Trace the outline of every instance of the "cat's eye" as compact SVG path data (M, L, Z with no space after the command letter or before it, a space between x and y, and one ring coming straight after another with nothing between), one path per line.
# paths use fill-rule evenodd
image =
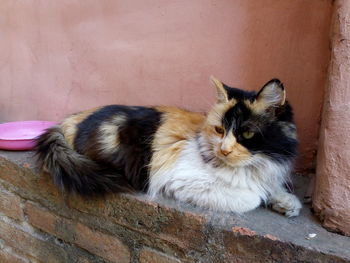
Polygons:
M245 139L251 139L254 135L255 133L251 131L245 131L247 132L243 132L243 134L242 134Z
M219 134L224 134L224 129L222 127L216 126L215 127L215 131Z

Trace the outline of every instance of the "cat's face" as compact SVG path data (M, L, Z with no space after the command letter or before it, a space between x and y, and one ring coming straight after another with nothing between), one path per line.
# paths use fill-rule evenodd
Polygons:
M290 105L285 100L285 91L282 83L278 80L274 79L265 84L259 92L249 92L234 88L230 88L214 78L212 80L216 87L217 91L217 102L208 114L206 123L202 134L205 139L206 149L203 153L205 161L217 163L223 163L232 167L252 164L253 158L258 155L278 161L290 161L295 157L297 145L296 130L292 118L292 111Z

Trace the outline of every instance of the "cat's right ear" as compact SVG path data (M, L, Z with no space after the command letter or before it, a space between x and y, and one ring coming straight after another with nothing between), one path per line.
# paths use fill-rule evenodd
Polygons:
M211 76L210 79L211 82L215 87L217 91L217 102L220 103L225 103L229 101L227 91L224 86L222 82L215 78L216 77Z

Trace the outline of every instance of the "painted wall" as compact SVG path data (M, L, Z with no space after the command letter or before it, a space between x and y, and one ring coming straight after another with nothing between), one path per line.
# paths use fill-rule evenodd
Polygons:
M285 83L289 100L294 104L301 142L301 166L310 167L316 146L325 79L329 59L328 36L332 0L295 0L291 1L269 0L262 1L250 0L221 1L217 0L176 0L172 1L154 0L131 0L127 1L107 0L96 1L92 0L28 0L24 1L2 0L0 6L0 121L28 120L33 119L58 120L71 113L94 106L114 103L152 105L159 104L176 105L199 111L206 110L214 101L214 92L208 83L209 76L214 75L230 85L242 88L256 89L273 77L278 77Z

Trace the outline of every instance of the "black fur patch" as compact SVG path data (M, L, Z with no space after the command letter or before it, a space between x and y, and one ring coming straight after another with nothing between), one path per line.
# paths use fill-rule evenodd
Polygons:
M39 162L40 168L47 170L53 178L54 182L61 190L69 192L77 193L83 196L91 196L104 194L110 192L124 192L138 190L146 190L148 178L148 172L147 165L149 164L152 154L151 146L154 134L160 124L161 117L161 113L154 109L143 107L133 107L113 105L104 107L89 116L77 126L78 130L74 144L74 150L66 141L64 135L59 126L50 129L36 139L36 152ZM102 155L98 148L100 145L98 144L100 133L97 131L101 124L109 122L114 116L124 115L126 120L121 126L118 126L120 146L112 154L107 157Z
M78 153L68 145L59 127L55 127L49 129L43 134L36 139L36 153L39 163L39 168L48 171L52 177L55 184L63 191L77 193L83 196L91 196L103 194L110 192L125 192L132 191L132 187L118 171L112 170L107 167L103 167L85 156Z
M254 91L245 91L240 89L227 86L228 85L223 84L224 87L227 93L228 97L228 99L230 99L234 98L238 100L245 100L247 99L252 100L255 98L256 94L256 92Z
M292 109L288 102L283 105L276 108L272 108L259 115L252 113L250 109L245 105L244 100L253 101L257 95L255 92L249 92L227 87L224 88L228 91L229 98L235 98L238 102L226 112L222 119L222 123L226 130L232 130L238 142L248 149L253 154L262 153L279 162L294 160L297 154L298 141L294 138L288 137L282 130L280 123L281 121L290 123L294 125ZM245 139L242 134L247 131L251 131L254 132L254 136L249 139Z
M154 135L160 124L161 118L161 113L153 108L143 107L133 107L117 105L110 105L103 108L91 115L78 125L78 130L74 146L78 152L88 156L102 166L109 167L123 174L131 186L136 190L146 190L148 178L148 165L152 156L152 152L151 147ZM126 120L118 127L119 145L112 154L106 157L100 153L98 139L102 135L96 132L103 123L107 123L117 116L123 116Z

